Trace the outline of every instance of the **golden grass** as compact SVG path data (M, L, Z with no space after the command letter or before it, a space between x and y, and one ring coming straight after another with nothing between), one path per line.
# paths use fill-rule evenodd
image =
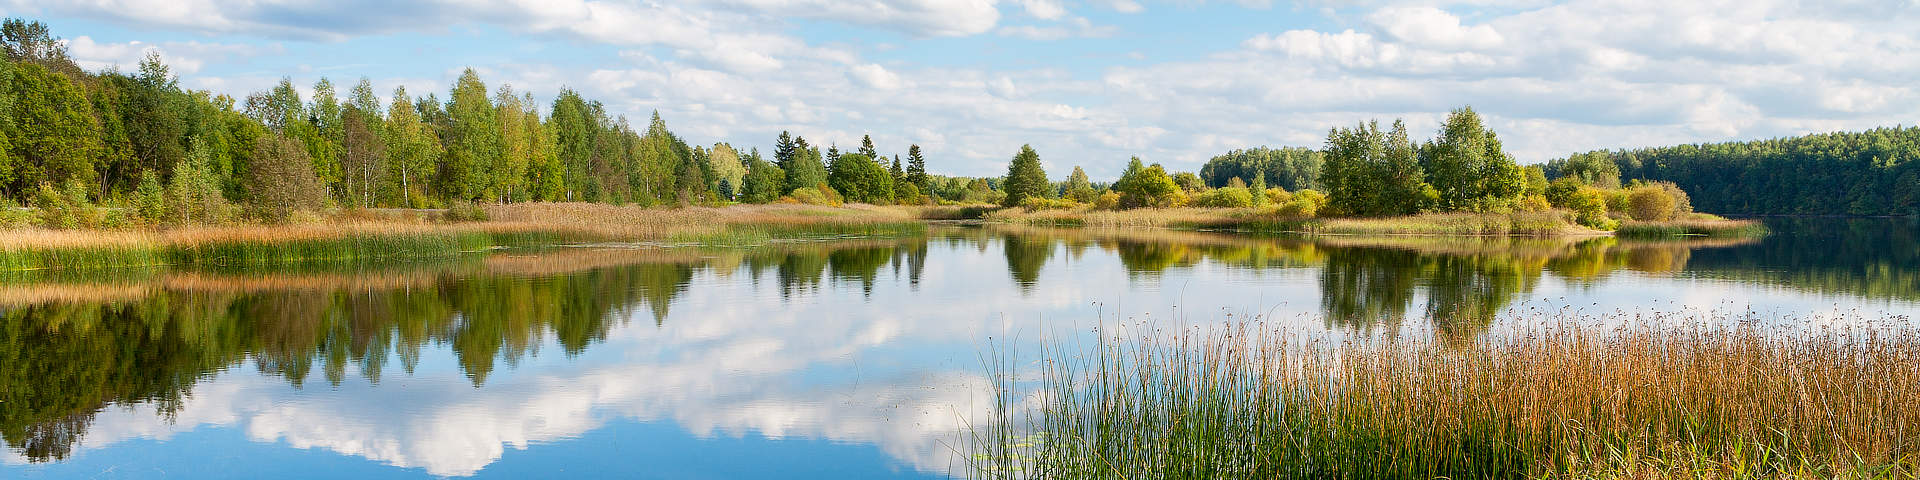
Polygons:
M1511 320L1536 322L1465 343L1395 337L1341 341L1269 328L1258 320L1211 329L1154 333L1152 324L1118 335L1091 352L1056 350L1048 354L1037 410L1022 416L1003 376L996 427L975 439L977 475L1000 478L1623 478L1909 478L1920 473L1920 334L1902 317L1840 319L1842 326L1780 332L1712 313L1626 314L1582 318L1561 312Z

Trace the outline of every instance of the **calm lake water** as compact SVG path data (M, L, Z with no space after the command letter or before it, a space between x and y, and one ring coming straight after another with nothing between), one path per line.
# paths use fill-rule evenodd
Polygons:
M924 237L786 243L750 250L675 248L569 248L499 252L451 261L367 269L315 267L298 271L111 271L0 279L0 478L544 477L554 475L629 478L923 478L962 474L968 418L983 418L992 404L981 353L988 344L1036 353L1043 342L1087 336L1102 322L1184 324L1257 316L1330 335L1423 335L1468 338L1503 325L1557 315L1693 311L1798 329L1838 322L1905 322L1920 314L1920 221L1912 219L1768 219L1776 234L1758 241L1628 242L1611 239L1261 238L1190 232L1123 232L936 226Z

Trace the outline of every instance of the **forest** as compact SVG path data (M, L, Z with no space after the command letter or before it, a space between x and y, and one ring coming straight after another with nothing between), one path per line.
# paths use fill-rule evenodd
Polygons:
M1173 172L1135 157L1113 183L1093 183L1077 165L1064 182L1050 180L1033 146L1022 146L1002 178L965 178L929 174L925 152L916 144L901 154L882 154L868 135L850 152L781 131L767 159L758 148L692 144L671 131L656 111L642 127L567 88L546 105L506 84L491 87L472 69L465 70L444 94L394 88L383 101L366 77L344 89L323 76L303 95L290 78L242 98L184 88L157 54L150 54L134 72L85 72L69 56L64 42L40 22L8 18L0 32L0 227L99 228L290 222L344 209L461 207L481 203L562 201L675 206L741 203L993 204L1037 210L1159 207L1258 208L1283 217L1378 217L1440 212L1568 211L1584 226L1611 230L1622 220L1685 220L1695 208L1728 213L1912 214L1920 210L1920 170L1912 161L1920 128L1893 128L1762 141L1584 153L1538 166L1520 166L1471 108L1456 109L1431 141L1414 141L1398 120L1385 130L1373 122L1331 129L1322 148L1250 148L1217 155L1196 172Z
M1920 215L1920 140L1920 127L1889 127L1856 132L1825 133L1764 140L1588 152L1550 161L1545 168L1551 176L1604 177L1669 181L1694 194L1696 208L1730 214L1909 215Z

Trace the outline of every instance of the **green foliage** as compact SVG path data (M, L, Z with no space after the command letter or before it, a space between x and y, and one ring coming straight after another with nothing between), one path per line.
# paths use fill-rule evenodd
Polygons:
M447 199L469 200L491 197L493 192L491 169L495 159L502 155L501 129L498 114L489 98L487 87L472 68L465 70L455 82L447 109L450 122L441 140L446 147L439 174L440 193Z
M9 90L4 93L10 103L10 121L0 122L0 128L7 140L7 167L0 167L0 186L10 191L23 191L28 187L42 183L62 183L72 180L90 184L95 178L95 158L103 151L100 128L91 104L81 86L62 75L32 63L10 67L11 78L3 84Z
M1741 142L1690 145L1588 153L1610 159L1624 178L1669 181L1693 195L1693 208L1718 213L1783 214L1920 215L1920 149L1920 127L1908 126Z
M47 183L40 183L35 190L33 198L33 206L39 213L39 222L42 227L54 229L71 229L96 226L96 213L88 198L86 185L75 179L69 179L62 187L57 188Z
M1440 209L1451 211L1497 211L1511 208L1525 191L1526 181L1521 169L1503 149L1494 132L1485 128L1478 114L1469 107L1456 110L1449 115L1437 139L1422 149L1422 159L1429 181L1437 191Z
M763 160L753 159L749 167L747 175L743 178L744 186L740 201L747 203L769 203L779 198L786 182L786 174L777 165Z
M1332 203L1323 205L1336 214L1362 216L1406 215L1425 211L1438 201L1438 192L1425 181L1425 176L1403 122L1396 121L1389 133L1380 131L1376 122L1367 122L1350 129L1335 129L1329 132L1320 183L1325 186Z
M476 222L489 220L489 214L478 203L460 201L450 204L441 216L442 220L448 222Z
M1173 175L1173 179L1176 185L1183 191L1189 193L1193 193L1201 191L1207 188L1206 184L1195 174L1188 172L1179 172Z
M387 178L390 194L387 204L408 207L418 207L423 205L430 180L442 155L442 147L432 128L419 115L403 87L396 87L385 125L389 174Z
M816 148L805 148L804 139L798 139L797 143L801 146L794 152L793 157L790 161L791 167L782 167L786 174L787 185L789 190L812 187L828 182L828 171L822 160L821 152Z
M1010 160L1009 169L1002 190L1006 194L1002 204L1008 206L1018 206L1029 197L1045 197L1048 186L1048 181L1037 152L1029 145L1023 145L1020 151Z
M892 176L887 169L871 158L863 154L841 154L829 167L829 185L844 196L846 201L866 203L880 205L893 203Z
M1628 196L1628 207L1626 211L1633 220L1646 221L1662 221L1674 219L1676 211L1676 200L1666 190L1656 186L1644 185L1630 189Z
M1605 189L1618 188L1621 184L1621 170L1613 158L1602 152L1592 152L1583 154L1574 154L1564 159L1560 159L1549 162L1545 168L1547 174L1555 178L1570 178L1582 184Z
M186 158L174 168L174 173L168 184L166 192L166 224L177 225L216 224L226 222L233 217L233 210L221 192L219 180L211 168L209 160L211 153L207 142L197 139L192 144Z
M791 192L789 197L798 203L813 205L820 205L837 206L842 205L844 200L841 194L826 184L822 183L814 187L796 189Z
M1273 148L1267 147L1257 147L1252 149L1235 150L1212 158L1200 169L1199 176L1211 187L1226 187L1231 178L1252 179L1262 177L1269 179L1276 185L1289 190L1295 190L1317 187L1324 161L1322 152L1306 148L1294 147Z
M1157 207L1168 207L1175 206L1185 201L1179 187L1160 165L1142 166L1142 161L1137 157L1133 157L1121 177L1114 185L1113 189L1122 195L1117 207L1124 208Z
M1255 181L1249 186L1252 207L1263 207L1267 205L1270 200L1267 193L1267 189L1264 172L1256 172Z
M157 174L150 170L141 172L141 178L134 197L134 207L140 218L150 223L158 223L164 219L166 208L164 190Z
M925 161L920 148L916 143L908 148L908 164L906 170L907 181L917 187L919 191L930 194L932 189L926 169Z
M250 196L248 205L252 214L261 220L270 223L285 223L297 212L317 211L324 206L326 196L318 177L312 172L310 160L297 142L282 136L273 136L261 142L256 148L253 165L249 172L247 187Z
M1099 192L1093 188L1087 176L1081 167L1075 166L1065 187L1065 191L1063 196L1074 201L1084 203L1092 203L1098 198Z
M1583 185L1580 179L1571 177L1562 177L1552 181L1545 190L1543 195L1551 206L1561 208L1572 208L1574 197L1581 189Z
M1017 206L1029 212L1045 210L1062 210L1075 208L1079 205L1072 200L1060 199L1052 199L1036 196L1028 196Z
M1276 214L1282 218L1298 220L1314 218L1320 215L1320 211L1327 205L1328 197L1320 192L1310 189L1304 189L1292 194L1288 200L1279 204Z
M1600 230L1612 230L1618 226L1618 222L1608 217L1605 192L1591 187L1584 187L1575 192L1568 201L1567 207L1575 212L1575 222L1581 225Z
M1214 189L1194 195L1188 203L1189 206L1210 208L1244 208L1254 206L1254 195L1246 188L1224 187Z

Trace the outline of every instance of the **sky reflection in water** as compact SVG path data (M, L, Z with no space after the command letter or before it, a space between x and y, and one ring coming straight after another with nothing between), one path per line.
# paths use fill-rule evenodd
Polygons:
M1776 235L1760 241L1623 242L1612 239L1252 238L1192 232L1111 232L941 226L924 238L788 244L752 250L635 250L553 249L367 272L163 272L13 280L0 290L0 471L5 477L522 476L562 470L585 477L936 477L960 470L966 422L991 406L980 353L989 340L1035 353L1042 337L1085 335L1101 322L1205 322L1252 314L1335 335L1390 333L1465 338L1546 312L1718 310L1797 328L1841 317L1906 321L1920 310L1920 229L1913 220L1775 220Z

